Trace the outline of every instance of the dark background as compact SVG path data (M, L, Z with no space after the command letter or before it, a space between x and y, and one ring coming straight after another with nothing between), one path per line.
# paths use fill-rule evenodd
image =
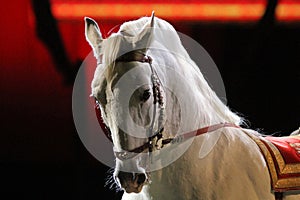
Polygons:
M59 199L63 198L82 199L104 199L104 195L108 195L108 199L120 199L121 192L117 193L104 185L108 175L109 168L103 165L90 155L81 142L76 132L72 116L72 78L80 63L90 51L90 46L85 42L83 21L58 21L57 25L67 56L67 61L63 58L58 59L69 68L64 71L56 62L47 45L42 41L46 39L37 35L37 25L30 2L24 1L17 2L11 1L1 7L0 58L1 120L0 157L0 195L6 194L11 199L18 196L27 199ZM300 24L296 22L290 23L272 23L272 19L263 23L253 22L226 23L191 21L180 21L169 19L177 30L197 40L209 53L216 63L221 73L226 89L228 104L233 110L239 113L248 120L250 128L257 129L266 134L287 135L299 127L300 99L299 91L300 75ZM107 33L114 25L121 24L124 20L102 20L100 28ZM51 24L42 18L38 21ZM54 45L56 49L60 52L60 47ZM54 35L51 31L45 35Z

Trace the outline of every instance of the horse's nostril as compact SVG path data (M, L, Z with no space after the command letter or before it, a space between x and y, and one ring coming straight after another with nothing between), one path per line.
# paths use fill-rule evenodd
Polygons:
M124 172L120 171L117 176L119 179L122 185L123 180L124 181L130 179L132 179L133 176L132 173Z
M139 185L144 183L146 179L146 178L145 174L138 174L137 176L137 180L136 180Z

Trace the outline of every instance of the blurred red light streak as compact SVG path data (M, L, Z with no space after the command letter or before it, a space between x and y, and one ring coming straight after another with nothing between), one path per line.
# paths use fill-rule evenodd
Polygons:
M52 6L52 10L55 17L59 20L81 19L86 16L97 18L114 19L133 18L150 15L153 9L156 14L156 16L167 19L187 20L220 21L254 21L259 19L263 14L265 9L265 5L261 3L224 3L220 4L212 3L194 3L190 4L176 3L139 3L141 4L128 3L124 4L120 3L111 4L105 3L104 4L98 3L54 3ZM300 3L288 3L284 4L279 4L276 11L276 16L279 21L291 21L300 20Z

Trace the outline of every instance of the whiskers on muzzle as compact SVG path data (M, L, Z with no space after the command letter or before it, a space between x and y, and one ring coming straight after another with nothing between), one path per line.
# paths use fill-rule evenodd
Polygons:
M107 171L107 175L106 179L105 184L104 186L109 188L111 190L115 190L113 191L118 192L122 191L122 189L118 182L119 181L115 179L117 178L114 176L114 170L116 169L112 168Z

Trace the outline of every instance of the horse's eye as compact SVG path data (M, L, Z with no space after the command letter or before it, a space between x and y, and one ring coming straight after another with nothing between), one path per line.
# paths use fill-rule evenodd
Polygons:
M144 91L141 97L141 100L145 102L150 98L151 94L150 89L148 89Z

